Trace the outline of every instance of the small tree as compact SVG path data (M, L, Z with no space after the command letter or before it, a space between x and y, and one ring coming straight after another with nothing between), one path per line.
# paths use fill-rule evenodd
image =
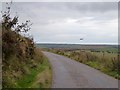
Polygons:
M20 39L22 39L20 34L21 32L23 33L27 33L31 28L29 27L33 24L29 21L31 20L26 20L25 22L20 24L18 19L20 18L17 16L17 15L12 18L11 17L10 15L12 14L10 12L11 8L8 4L10 3L6 3L8 7L6 7L6 11L3 11L2 14L2 38L3 44L2 42L3 53L3 57L9 57L9 55L14 53L18 55L16 56L21 56L22 50L21 50L19 45L20 45L21 42L23 42L25 41ZM26 38L26 41L30 42L28 47L29 49L30 50L26 50L26 54L27 52L30 56L32 52L32 55L34 51L34 47L33 38L31 38L30 36ZM19 54L18 52L19 49ZM12 4L11 2L10 4Z

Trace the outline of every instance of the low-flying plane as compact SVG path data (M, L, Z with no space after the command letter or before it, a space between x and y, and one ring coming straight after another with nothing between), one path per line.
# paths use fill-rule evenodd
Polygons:
M80 38L80 40L85 40L82 38Z

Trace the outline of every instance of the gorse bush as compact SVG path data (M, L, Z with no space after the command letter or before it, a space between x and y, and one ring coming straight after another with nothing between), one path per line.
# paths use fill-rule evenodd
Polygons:
M2 60L6 60L9 56L14 54L18 57L29 57L33 58L34 50L34 45L33 38L28 37L24 37L19 34L22 32L24 32L25 33L30 30L30 28L31 24L29 20L25 21L25 23L19 24L18 20L18 16L16 16L12 18L10 16L10 7L7 7L7 11L2 12L2 42L3 54L3 58L6 58Z

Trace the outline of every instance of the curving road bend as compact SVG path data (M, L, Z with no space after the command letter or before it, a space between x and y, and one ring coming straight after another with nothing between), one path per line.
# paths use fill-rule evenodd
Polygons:
M115 79L95 69L81 63L77 62L74 60L72 60L66 57L59 55L48 52L43 51L44 55L47 56L52 66L53 80L52 84L52 88L118 88L118 80Z

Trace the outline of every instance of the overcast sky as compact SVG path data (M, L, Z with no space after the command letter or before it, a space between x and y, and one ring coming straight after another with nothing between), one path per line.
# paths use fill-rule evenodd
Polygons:
M116 2L84 2L86 3L80 2L35 2L37 3L29 2L30 3L26 2L17 2L12 4L12 14L18 13L20 22L24 22L26 20L31 20L32 24L33 23L31 31L29 31L29 35L30 34L34 37L34 41L38 43L74 43L83 43L81 44L88 43L90 44L95 43L107 44L110 43L117 43L118 41L118 3ZM84 38L81 42L80 38Z

